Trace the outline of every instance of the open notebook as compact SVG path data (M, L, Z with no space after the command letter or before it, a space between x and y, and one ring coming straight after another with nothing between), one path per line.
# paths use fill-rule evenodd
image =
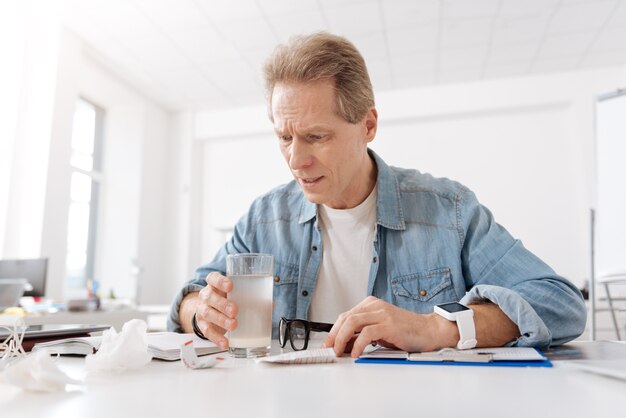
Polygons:
M225 351L211 342L206 340L201 339L194 334L184 334L169 332L147 333L148 349L152 354L154 358L169 361L180 360L180 348L182 344L190 340L193 340L197 356L212 354ZM102 339L101 335L92 337L83 337L63 339L35 344L33 351L44 349L49 350L52 354L71 355L86 355L95 353L100 345Z

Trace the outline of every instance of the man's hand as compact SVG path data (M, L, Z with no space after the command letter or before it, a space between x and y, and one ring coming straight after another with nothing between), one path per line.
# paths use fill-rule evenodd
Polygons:
M359 357L367 345L375 342L381 345L410 352L427 351L433 351L446 346L454 346L458 340L458 331L456 325L435 314L417 314L390 304L373 296L369 296L351 310L341 314L324 342L324 346L333 347L337 356L341 356L347 348L351 347L351 356L355 358Z
M238 311L237 305L233 302L227 299L227 295L233 288L233 284L231 280L217 272L212 272L206 277L207 286L198 293L197 300L195 306L196 321L203 334L210 340L225 350L229 345L228 339L224 336L227 331L234 330L237 326L237 322L236 318Z

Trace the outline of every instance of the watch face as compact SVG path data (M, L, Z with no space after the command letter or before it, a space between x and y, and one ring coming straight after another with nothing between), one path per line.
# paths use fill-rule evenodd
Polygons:
M458 312L470 310L471 309L457 302L453 302L451 303L436 305L440 308L450 313L456 313Z

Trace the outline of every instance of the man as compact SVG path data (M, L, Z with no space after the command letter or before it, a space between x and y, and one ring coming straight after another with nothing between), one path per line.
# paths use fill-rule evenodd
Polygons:
M516 241L476 199L473 193L459 183L410 170L390 167L367 146L376 135L378 117L370 81L362 56L348 40L324 32L297 38L277 48L264 67L270 118L274 125L280 149L295 179L291 183L278 187L254 201L247 215L237 223L233 236L211 262L199 268L174 301L169 320L170 330L191 332L194 315L198 330L222 348L229 346L225 331L236 329L238 307L226 298L234 283L224 276L226 254L254 252L274 254L276 261L273 320L274 337L280 317L298 318L335 323L323 344L341 355L347 350L356 358L373 341L408 351L431 351L445 347L500 346L504 345L541 346L566 342L582 334L587 314L579 291ZM472 311L476 339L465 340L452 317L432 312L437 304L460 301Z

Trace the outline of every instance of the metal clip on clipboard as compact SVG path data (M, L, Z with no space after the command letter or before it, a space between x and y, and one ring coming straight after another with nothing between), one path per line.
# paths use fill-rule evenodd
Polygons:
M424 361L447 362L459 362L482 363L490 363L493 359L493 354L487 353L466 352L452 348L444 348L435 352L409 353L407 360L412 361Z

